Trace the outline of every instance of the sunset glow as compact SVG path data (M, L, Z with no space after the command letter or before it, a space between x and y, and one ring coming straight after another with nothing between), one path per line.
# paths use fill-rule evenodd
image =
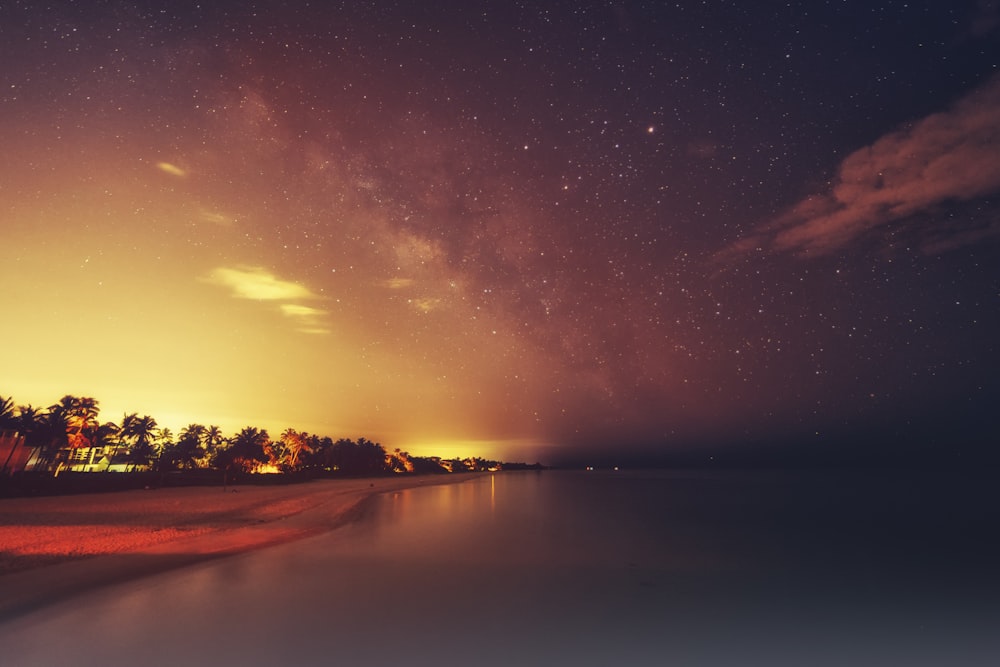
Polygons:
M59 3L42 13L18 2L1 8L0 159L0 395L45 408L65 394L96 397L104 420L137 411L176 431L190 423L219 424L227 434L252 424L276 435L290 427L321 435L367 437L417 454L556 461L597 455L707 457L780 442L799 452L834 452L869 442L978 452L990 427L982 409L996 401L1000 317L997 299L1000 98L995 23L979 21L975 2L958 18L923 17L928 25L961 25L929 53L908 48L890 78L881 63L896 62L898 24L874 18L862 36L827 30L827 18L804 20L798 40L816 50L790 58L782 51L791 20L748 9L740 39L713 34L719 21L679 7L561 7L557 21L541 9L467 8L310 9L265 2L253 11L225 1L182 10ZM843 76L816 76L817 63L838 63Z

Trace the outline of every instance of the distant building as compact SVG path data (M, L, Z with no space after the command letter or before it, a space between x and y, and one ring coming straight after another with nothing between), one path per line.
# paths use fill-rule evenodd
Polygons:
M151 467L147 464L135 464L128 452L122 451L117 446L99 446L95 447L82 447L68 450L66 462L63 469L74 472L130 472L147 471Z

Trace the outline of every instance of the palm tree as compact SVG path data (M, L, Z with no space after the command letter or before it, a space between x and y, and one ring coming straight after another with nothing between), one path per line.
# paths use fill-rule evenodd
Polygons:
M235 436L226 451L233 453L244 469L248 470L253 467L255 462L267 462L265 448L271 443L266 430L253 427L246 427Z
M277 459L274 463L288 470L295 470L301 467L303 453L309 453L311 450L311 437L306 432L298 432L290 428L283 432L279 441L279 450L277 453Z
M174 445L174 439L172 430L168 427L163 427L158 430L156 437L156 447L158 451L162 451L162 449Z
M0 476L6 474L8 465L13 458L13 456L19 445L23 446L23 439L19 437L17 429L18 422L12 397L5 398L0 395L0 449L4 449L8 444L10 447L0 466ZM16 432L8 434L4 432L11 430Z
M90 447L94 433L99 426L98 416L99 412L98 401L90 397L78 397L70 395L64 395L58 403L50 407L49 413L65 424L65 440L59 438L61 447L65 452L59 459L55 474L58 476L64 464L72 464L72 460L81 449Z
M135 427L135 423L138 419L138 415L134 413L123 415L120 427L120 433L123 438L130 438Z
M62 405L58 404L49 408L45 414L42 429L43 451L36 469L48 470L55 466L54 473L57 477L69 449L68 433L70 429L69 417Z
M98 420L99 410L98 401L90 397L78 397L66 394L54 408L58 407L66 415L68 445L71 451L69 458L75 457L76 453L85 448L91 448L94 434L100 425Z
M357 440L355 453L356 453L355 463L358 467L354 472L362 474L377 474L386 470L386 453L383 447L379 443L373 442L362 437Z
M98 401L90 397L77 397L70 395L65 395L57 405L62 408L68 418L68 425L71 430L68 434L71 446L76 447L89 445L88 432L95 430L99 425L98 419L99 411Z
M183 429L176 444L163 457L165 467L186 468L195 468L199 459L203 457L205 452L202 444L206 428L199 424L191 424Z
M29 404L19 406L16 424L17 430L25 435L33 432L39 428L44 421L44 414Z
M217 425L209 425L205 430L203 438L203 444L205 451L203 456L202 467L206 466L213 456L216 451L224 442L221 430Z
M161 470L168 466L171 455L175 444L172 430L168 427L162 427L157 432L153 449L152 457L155 469Z
M179 435L179 438L184 439L192 439L200 443L204 442L207 431L206 427L200 424L189 424L189 425L182 429Z
M47 443L45 427L45 413L29 405L19 405L16 429L24 438L23 447L34 450L44 448Z
M15 412L15 405L12 397L4 397L0 396L0 430L15 428L17 423L17 416Z
M139 465L145 465L149 463L155 453L152 443L156 434L157 424L155 419L148 415L139 417L134 413L123 418L121 433L124 440L130 444L129 455L132 465L132 471Z
M137 445L141 447L151 445L154 438L157 434L157 423L155 419L147 414L137 419L133 430L133 434Z
M270 446L270 440L266 430L258 429L254 427L247 427L231 439L229 446L223 449L217 449L213 458L213 466L224 472L224 489L228 482L228 476L231 471L251 472L257 464L266 462L268 458L265 452L265 447Z

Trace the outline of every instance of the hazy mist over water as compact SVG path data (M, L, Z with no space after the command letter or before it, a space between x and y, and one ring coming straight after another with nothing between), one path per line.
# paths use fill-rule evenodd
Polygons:
M371 499L360 521L330 534L123 585L0 626L0 641L11 665L276 665L550 665L946 665L993 665L1000 656L1000 588L997 575L996 492L988 478L901 473L573 472L548 471L487 475L462 483L399 491Z

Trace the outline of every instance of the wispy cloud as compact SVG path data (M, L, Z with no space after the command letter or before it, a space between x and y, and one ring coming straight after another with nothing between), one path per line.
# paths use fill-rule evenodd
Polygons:
M389 289L401 289L409 287L413 285L414 281L408 278L392 278L387 280L383 281L382 285Z
M721 258L757 249L810 254L824 254L840 248L873 229L891 222L904 221L948 202L970 201L1000 191L1000 77L995 77L945 111L934 114L884 136L871 145L856 151L843 160L828 190L803 199L783 215L720 253ZM962 229L962 239L974 242L985 236ZM946 229L937 229L936 234L947 233Z
M211 272L208 279L211 283L230 288L236 297L249 299L262 300L289 301L319 298L304 286L294 282L281 279L265 269L258 267L235 268L218 267Z
M219 212L206 209L200 209L200 216L203 221L225 227L231 226L236 222L233 218Z
M287 316L292 317L316 317L325 315L327 311L307 306L296 304L281 304L280 307L281 311Z
M265 269L258 267L220 267L213 270L206 279L206 282L230 289L233 297L274 303L280 313L294 322L297 331L310 334L327 334L331 332L327 324L328 311L309 305L305 305L299 302L318 300L322 298L301 284L279 278Z
M409 300L409 304L418 311L424 313L429 313L434 310L438 309L441 304L441 298L425 297L423 298L416 298Z
M168 162L161 161L156 164L157 168L170 175L181 178L185 177L187 175L187 171L178 166Z
M279 305L282 314L295 321L297 329L296 330L302 333L315 334L326 334L330 333L330 329L326 325L328 311L299 304L284 303Z

